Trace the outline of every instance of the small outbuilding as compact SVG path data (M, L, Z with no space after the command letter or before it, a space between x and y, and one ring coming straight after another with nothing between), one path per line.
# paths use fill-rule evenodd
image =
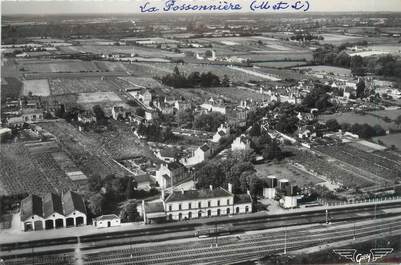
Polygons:
M121 222L121 220L117 215L113 214L108 214L110 215L103 215L98 217L94 219L94 226L98 228L120 226Z

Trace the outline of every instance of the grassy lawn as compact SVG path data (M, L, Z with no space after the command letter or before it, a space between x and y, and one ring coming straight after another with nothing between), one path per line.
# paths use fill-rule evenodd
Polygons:
M270 175L275 175L279 179L287 179L299 186L303 186L308 185L311 183L316 184L324 181L311 175L306 172L304 172L285 162L284 163L274 164L272 163L256 165L255 166L257 173L260 177L265 178Z

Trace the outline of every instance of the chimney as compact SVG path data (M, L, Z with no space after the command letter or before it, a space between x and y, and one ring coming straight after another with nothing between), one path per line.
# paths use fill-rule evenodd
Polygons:
M181 188L181 193L184 194L184 190L185 189Z
M231 194L232 192L232 184L230 183L228 183L228 190Z
M212 191L213 189L213 185L209 185L210 190Z

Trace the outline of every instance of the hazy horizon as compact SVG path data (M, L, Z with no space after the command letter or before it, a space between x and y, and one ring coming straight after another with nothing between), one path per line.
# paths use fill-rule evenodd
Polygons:
M31 1L1 1L1 9L2 15L64 15L85 14L89 15L118 14L140 14L139 9L139 5L144 4L147 0L117 0L113 1L109 0L101 1L67 1L63 0L59 1L43 1L33 0ZM309 0L311 7L309 12L401 12L401 0L313 0ZM218 0L186 0L188 1L176 0L180 3L200 3L205 4L218 3ZM229 2L240 3L245 6L252 2L249 0L238 0ZM160 4L164 2L160 0L148 1ZM278 13L276 10L275 12L259 12L253 14L274 13ZM215 12L196 12L199 14L213 13ZM292 4L296 0L287 0ZM279 13L288 13L283 11ZM184 12L180 12L182 15Z

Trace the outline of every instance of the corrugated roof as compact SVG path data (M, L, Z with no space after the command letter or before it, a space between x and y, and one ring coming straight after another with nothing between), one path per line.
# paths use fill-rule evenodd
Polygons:
M57 195L52 193L48 193L42 198L43 210L43 217L46 218L48 217L54 213L58 213L62 215L63 215L63 209L62 204L61 197Z
M70 214L76 210L85 214L86 214L86 210L84 202L81 196L78 194L74 192L69 191L63 195L62 201L63 199L64 213L65 215L69 215Z
M39 215L37 216L43 217L42 199L39 196L35 195L29 195L29 196L21 201L21 210L20 215L21 221L25 221L28 218L34 215Z
M201 190L187 190L183 192L181 191L175 191L172 193L167 197L166 202L181 201L191 200L204 199L212 198L227 197L232 196L232 193L229 192L224 189L220 188L216 189L212 189L214 190L207 189Z

